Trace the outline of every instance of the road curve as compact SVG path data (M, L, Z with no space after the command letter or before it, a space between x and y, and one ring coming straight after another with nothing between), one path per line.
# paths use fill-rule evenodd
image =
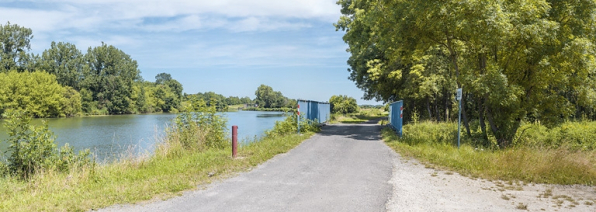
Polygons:
M206 189L188 192L181 196L168 200L139 205L116 206L105 209L107 211L386 211L385 205L392 193L392 186L388 182L392 176L393 160L396 154L380 140L380 133L381 127L373 122L368 122L361 124L348 124L328 125L323 127L321 132L317 134L286 154L279 155L250 171L229 179L209 185Z

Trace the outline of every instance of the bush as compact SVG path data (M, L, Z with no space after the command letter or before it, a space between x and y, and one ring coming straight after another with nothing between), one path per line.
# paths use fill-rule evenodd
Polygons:
M67 144L63 147L59 149L56 148L55 139L53 132L49 130L46 122L41 126L37 127L30 124L31 118L26 112L18 111L7 111L3 116L8 119L5 124L9 137L7 141L9 144L9 150L10 154L5 165L9 173L17 175L26 178L37 171L44 169L54 169L60 171L68 170L75 165L82 165L90 163L89 156L89 150L81 151L79 155L75 155L73 149Z
M538 122L529 124L525 124L520 127L516 136L515 145L520 146L527 146L538 147L553 148L564 147L571 150L596 150L596 122L581 121L583 122L566 122L549 129Z
M164 146L159 150L163 154L170 155L174 154L175 155L187 151L202 151L211 148L221 149L225 147L228 141L226 135L226 126L227 120L222 116L217 114L216 108L213 106L209 107L203 106L194 111L187 110L176 117L172 126L166 129L166 140Z
M272 129L265 132L266 136L269 137L281 136L298 132L297 125L297 116L292 113L286 113L286 119L282 121L277 121ZM300 132L320 132L320 127L317 121L312 121L307 119L301 114L300 121Z
M596 122L581 121L583 122L566 122L551 128L550 129L538 122L522 124L514 138L513 145L517 147L533 147L553 149L562 148L574 151L578 150L585 151L596 150ZM457 122L451 122L449 123L422 122L414 124L407 124L403 126L403 136L400 141L413 145L425 143L429 144L433 143L437 143L457 145ZM461 144L465 143L471 146L493 149L497 149L496 140L489 132L488 138L483 138L477 121L470 121L471 137L466 134L462 127Z

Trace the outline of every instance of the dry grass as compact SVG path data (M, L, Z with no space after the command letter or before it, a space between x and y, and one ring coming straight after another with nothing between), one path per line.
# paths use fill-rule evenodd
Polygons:
M479 150L468 145L462 145L460 149L449 143L434 143L430 141L422 143L404 141L404 139L399 139L391 129L384 129L382 135L388 145L404 156L414 157L422 161L457 172L463 175L474 177L480 177L493 180L518 180L537 183L594 185L596 181L596 151L573 151L563 148L553 149L525 147L518 147L501 150Z

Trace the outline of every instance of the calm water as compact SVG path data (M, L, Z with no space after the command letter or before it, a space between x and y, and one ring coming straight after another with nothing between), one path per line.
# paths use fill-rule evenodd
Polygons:
M88 148L96 154L98 160L111 159L117 158L131 153L135 155L152 152L159 137L163 136L165 127L171 124L171 120L177 115L173 114L147 114L145 115L127 115L71 118L52 119L48 119L49 128L54 132L57 138L56 143L61 146L68 142L77 151ZM264 131L272 128L275 122L284 119L284 114L279 112L269 112L243 111L237 112L222 113L228 120L228 134L231 134L231 125L238 125L238 131L239 141L246 142L262 135ZM0 125L0 149L2 153L7 149L8 145L5 141L8 136L2 122ZM34 120L33 124L40 124L42 120Z

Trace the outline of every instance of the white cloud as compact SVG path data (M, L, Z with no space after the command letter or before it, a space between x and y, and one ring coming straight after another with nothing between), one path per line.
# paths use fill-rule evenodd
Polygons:
M96 31L108 29L138 29L153 31L166 31L171 30L180 31L207 28L224 28L233 31L254 31L285 30L292 27L308 27L308 24L301 23L305 20L311 20L327 22L334 22L339 16L339 7L335 4L335 0L222 0L200 0L192 1L170 0L130 0L126 1L116 0L55 0L51 1L30 1L41 5L32 9L19 9L15 7L3 7L0 3L0 20L10 20L38 31L44 32L53 30L70 29L85 31ZM151 23L145 24L145 20L152 18L165 20L160 23Z

